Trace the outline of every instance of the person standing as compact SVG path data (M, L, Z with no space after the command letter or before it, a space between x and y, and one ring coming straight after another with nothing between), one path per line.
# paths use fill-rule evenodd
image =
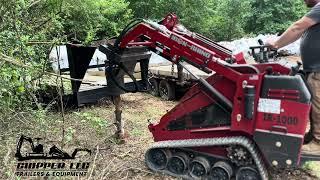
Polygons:
M320 0L304 0L305 4L312 9L303 17L299 20L292 24L276 41L272 40L268 40L266 44L276 49L281 48L292 43L300 38L301 38L301 44L300 48L304 71L308 74L307 82L311 90L312 96L312 106L311 117L312 119L311 124L312 130L311 130L313 138L310 143L302 147L302 152L309 154L316 154L320 155Z

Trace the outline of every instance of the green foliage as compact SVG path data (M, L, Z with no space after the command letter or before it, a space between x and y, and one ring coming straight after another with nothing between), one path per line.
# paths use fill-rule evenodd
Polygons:
M208 21L209 27L209 32L213 34L210 35L215 38L213 39L220 40L229 40L237 38L239 38L245 35L244 24L249 13L251 11L250 4L248 1L236 0L217 0L218 4L217 4L215 13L211 17Z
M306 12L306 8L302 0L280 0L282 1L276 0L251 0L252 11L249 15L247 20L246 29L247 32L264 33L275 33L284 31L291 23L297 20L303 16Z
M92 113L86 112L81 113L79 112L74 112L74 114L81 118L81 121L84 122L88 122L91 126L91 127L95 129L98 134L99 134L103 133L104 129L109 125L107 120L106 122L106 120L99 117Z
M177 14L181 23L191 30L195 32L210 36L209 29L208 19L214 14L215 1L211 0L156 0L151 0L147 2L139 0L130 0L130 8L132 8L135 14L135 17L155 19L159 20L169 13L173 12Z
M303 166L303 169L314 172L315 173L313 174L319 178L320 178L320 163L318 162L308 161L310 162L306 162Z
M276 33L285 30L293 21L297 20L306 13L306 8L302 0L285 0L281 1L277 0L187 0L149 0L148 2L140 0L130 0L130 8L132 8L135 16L145 18L158 19L164 17L167 13L174 12L179 16L181 23L185 25L188 29L201 34L218 41L225 40L230 40L247 35L263 33Z
M0 0L0 53L14 58L22 63L32 68L23 68L0 61L0 104L1 108L4 112L8 109L25 108L29 106L34 100L32 93L39 77L41 77L42 71L48 69L48 55L53 45L73 39L79 40L86 44L90 44L93 40L115 36L121 29L132 17L131 11L128 7L129 3L124 0L83 0L79 1L67 0L45 0L41 1L27 0ZM31 42L45 42L40 44Z
M75 4L75 0L61 0L62 4L61 16L63 19L62 21L64 33L68 36L69 39L73 38L77 40L84 41L85 43L89 43L93 40L115 36L128 21L132 19L131 10L127 8L129 4L123 0L83 0L79 1Z
M76 131L77 130L71 127L69 127L66 129L66 133L65 137L66 143L68 143L72 141L74 137L74 135Z
M31 93L34 85L30 81L32 78L39 75L39 71L37 69L40 65L46 61L49 47L47 46L31 46L27 43L32 40L35 41L41 41L46 40L48 35L60 29L54 25L38 27L38 25L42 23L48 18L52 19L56 17L50 15L50 11L42 3L35 4L29 1L18 0L18 1L9 0L5 2L1 0L0 21L0 53L13 57L21 62L35 68L24 68L2 63L0 63L0 77L1 75L0 84L0 105L4 111L5 109L12 108L25 107L29 98L27 95ZM48 14L44 13L42 16L40 11L48 11Z
M132 128L134 129L130 131L130 134L134 137L138 137L144 135L143 132L142 130L141 132L141 130L137 128Z

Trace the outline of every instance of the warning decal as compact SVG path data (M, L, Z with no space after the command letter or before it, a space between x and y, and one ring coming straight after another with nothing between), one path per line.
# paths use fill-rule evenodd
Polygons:
M281 104L281 100L271 99L267 99L261 98L259 99L258 108L258 112L271 113L276 114L280 114Z

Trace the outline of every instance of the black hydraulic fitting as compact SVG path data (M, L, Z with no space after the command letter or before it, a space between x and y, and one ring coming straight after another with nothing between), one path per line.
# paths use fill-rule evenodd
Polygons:
M255 94L255 87L253 86L246 86L244 90L245 91L244 94L245 98L244 96L244 115L245 119L252 120L254 115L254 107L255 103L254 105L255 96L256 92Z

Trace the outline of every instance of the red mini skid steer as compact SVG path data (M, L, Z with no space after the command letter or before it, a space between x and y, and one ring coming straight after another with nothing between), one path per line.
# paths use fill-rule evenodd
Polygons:
M185 95L176 107L163 116L157 124L149 124L149 130L153 135L155 143L146 153L145 158L146 164L151 170L187 179L209 179L224 180L233 179L240 180L269 179L268 169L274 167L278 169L298 167L304 160L320 159L316 156L301 155L301 148L303 144L311 105L311 95L302 75L297 73L300 65L293 67L286 67L275 62L268 61L277 55L275 51L264 45L252 47L253 55L258 63L250 65L246 63L242 54L235 55L228 49L203 36L188 30L180 24L175 14L169 14L159 23L143 20L135 20L128 25L116 40L114 45L100 46L100 50L107 55L106 69L108 88L117 95L126 92L145 91L149 89L148 77L149 50L153 51L187 71L186 62L208 73L215 72L215 74L205 80L194 75L190 72L198 81ZM137 81L132 75L137 61L141 67L141 80ZM134 79L132 83L124 83L124 74Z

